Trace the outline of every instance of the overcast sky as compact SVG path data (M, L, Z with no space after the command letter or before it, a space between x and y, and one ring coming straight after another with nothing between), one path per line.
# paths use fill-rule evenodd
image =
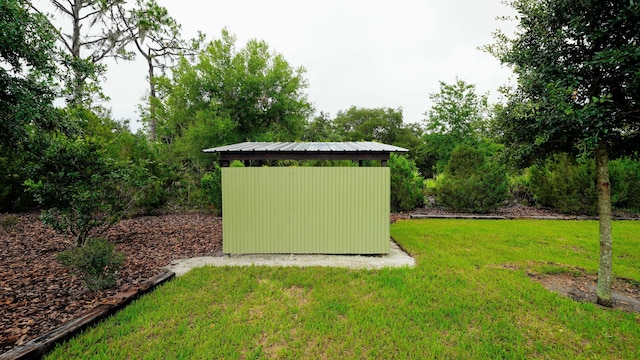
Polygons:
M498 101L497 87L508 82L511 72L490 55L480 51L477 47L493 42L491 33L499 28L511 34L515 24L497 20L496 16L509 15L514 12L497 0L411 0L377 1L325 0L312 2L288 0L242 0L226 1L192 0L158 0L182 26L184 38L194 37L199 29L210 39L219 37L221 29L225 27L237 36L239 49L251 38L266 40L271 49L281 53L293 67L304 66L310 84L307 93L317 112L322 111L334 116L340 110L345 110L352 106L402 108L405 122L417 122L422 120L430 105L428 97L439 89L439 81L452 82L458 77L477 86L479 93L490 92L492 101ZM110 105L115 119L131 119L133 124L138 118L137 108L147 88L145 63L139 60L133 63L122 62L110 64L104 89L111 98Z

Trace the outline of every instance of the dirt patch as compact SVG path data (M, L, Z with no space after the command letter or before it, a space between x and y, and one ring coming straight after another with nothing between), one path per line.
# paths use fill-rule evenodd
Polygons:
M548 289L570 298L576 301L585 302L596 303L597 276L588 274L560 273L558 274L530 274L531 278L540 283ZM614 280L612 294L613 308L633 312L640 312L640 283L631 280L618 278Z
M122 291L160 273L162 267L176 259L200 256L221 256L222 244L222 225L220 217L192 213L142 217L122 221L109 230L107 237L116 245L116 249L127 255L117 286L106 291L90 292L78 277L59 264L55 255L69 246L65 238L57 234L42 224L37 214L0 215L0 272L0 354L45 333L94 306L102 299Z

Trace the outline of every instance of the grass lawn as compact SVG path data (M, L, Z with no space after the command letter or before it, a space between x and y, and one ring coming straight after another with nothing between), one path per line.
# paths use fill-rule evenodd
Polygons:
M590 358L640 358L640 315L616 310L606 310L589 303L578 303L550 292L527 276L527 272L548 272L571 271L581 268L590 273L596 273L598 256L597 221L576 221L508 220L504 221L428 219L400 221L391 225L392 236L417 259L418 267L374 271L322 268L201 268L162 286L104 322L56 349L48 358L136 359L291 358L372 358L381 359L404 358ZM640 222L614 222L614 275L640 281Z

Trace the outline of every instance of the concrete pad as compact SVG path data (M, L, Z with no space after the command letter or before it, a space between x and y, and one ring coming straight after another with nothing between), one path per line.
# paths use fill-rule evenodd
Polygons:
M179 277L195 267L210 266L254 266L307 267L314 266L337 267L360 269L375 269L397 267L415 267L415 260L400 248L395 242L391 240L389 254L383 255L318 255L296 254L258 254L236 255L226 255L214 257L202 257L174 260L165 268L173 272Z

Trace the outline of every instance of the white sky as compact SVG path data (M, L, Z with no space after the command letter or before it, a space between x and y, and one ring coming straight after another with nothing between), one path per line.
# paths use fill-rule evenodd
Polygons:
M306 76L310 84L307 93L317 112L324 111L333 116L340 110L345 110L352 106L404 108L404 122L418 122L424 118L423 113L430 108L428 94L439 91L439 81L452 82L458 77L477 86L478 93L490 92L492 101L498 100L497 87L508 82L511 72L490 55L478 50L479 46L492 43L492 32L499 28L511 34L515 24L497 20L497 16L513 14L513 10L502 4L500 0L397 0L393 1L327 0L310 2L289 0L237 0L224 2L203 0L158 0L182 26L184 38L193 37L199 29L210 39L217 38L224 27L237 36L239 49L251 38L264 39L272 49L282 54L292 67L303 66L307 71ZM110 64L104 89L111 100L109 104L116 119L131 119L133 129L137 128L137 107L146 91L146 68L142 59L132 63L121 62Z

